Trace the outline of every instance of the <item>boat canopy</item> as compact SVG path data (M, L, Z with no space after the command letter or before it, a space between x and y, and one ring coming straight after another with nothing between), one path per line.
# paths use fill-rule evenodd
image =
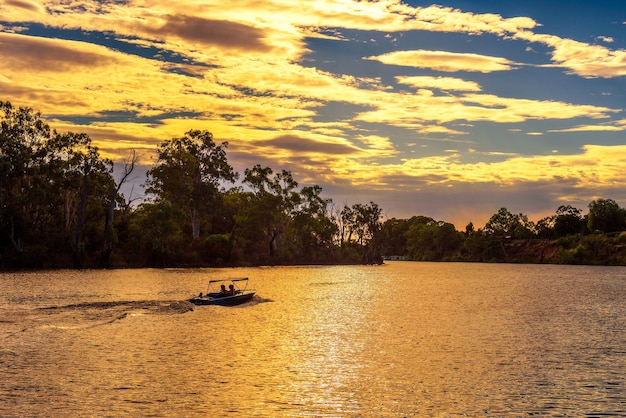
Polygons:
M247 290L249 278L245 277L243 278L238 278L216 279L210 280L208 283L208 292L213 293L217 292L221 284L232 284L237 290L242 291Z
M237 278L221 279L217 279L211 280L210 279L209 284L213 283L232 282L238 282L247 281L250 279L246 277L247 278Z

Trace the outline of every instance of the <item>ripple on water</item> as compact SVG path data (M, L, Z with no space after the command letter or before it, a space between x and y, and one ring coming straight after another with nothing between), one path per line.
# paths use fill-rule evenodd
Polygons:
M374 267L346 266L174 271L142 270L24 275L1 283L6 303L0 304L0 416L59 416L249 416L272 417L313 416L347 417L488 416L623 416L626 403L624 375L626 368L626 269L597 269L585 267L411 263L397 263ZM248 276L258 292L253 301L240 307L192 306L183 301L212 276Z

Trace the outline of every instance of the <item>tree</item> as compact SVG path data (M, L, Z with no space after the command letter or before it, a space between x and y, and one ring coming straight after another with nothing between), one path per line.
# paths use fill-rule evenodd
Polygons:
M330 207L333 201L321 197L322 188L317 185L302 188L292 213L292 221L288 229L291 252L296 261L305 262L327 261L333 257L333 238L339 229L330 215Z
M367 263L377 263L381 262L382 256L380 234L382 227L382 210L375 202L369 202L369 204L363 204L357 203L352 206L351 211L353 215L352 226L357 235L357 243L362 246L364 250L363 261Z
M103 218L103 205L108 187L111 180L112 162L101 158L97 148L91 145L91 139L85 134L67 133L61 134L51 130L38 113L29 108L14 109L9 102L0 102L1 119L0 128L0 253L5 255L4 259L16 266L37 266L44 262L65 265L65 261L57 261L56 257L64 258L67 252L71 253L74 267L81 267L88 251L98 251L96 241L101 235L93 231L99 230Z
M110 263L110 258L115 238L114 220L115 212L118 202L126 206L126 201L119 202L121 188L128 179L134 170L138 158L135 150L132 150L128 159L124 161L124 167L118 181L112 181L109 185L109 192L107 196L105 222L103 237L103 245L100 263L100 267L109 267Z
M410 219L410 227L406 233L407 241L407 250L409 258L413 260L426 261L440 261L444 259L454 257L460 248L462 242L460 234L452 224L441 221L436 221L432 218L421 216L417 216Z
M109 190L114 181L111 175L113 168L113 163L109 160L100 157L98 148L91 145L91 139L85 134L68 133L63 135L56 135L51 143L55 155L60 156L66 171L66 205L74 204L76 208L75 216L69 211L66 225L72 226L70 242L73 256L73 263L75 268L82 268L86 252L85 231L89 220L93 232L88 235L95 242L93 238L99 236L97 223L106 217L106 201L110 194ZM98 250L102 247L94 244L93 250ZM88 210L94 211L88 216ZM67 160L62 158L67 155Z
M383 244L382 250L385 255L389 255L406 256L407 252L407 240L406 233L410 225L408 220L392 218L385 221L382 226L381 233Z
M588 227L590 231L600 231L606 233L621 231L626 229L626 210L622 209L613 199L599 199L593 201L589 204Z
M158 149L158 155L157 164L148 171L147 192L156 196L157 200L169 201L183 209L187 216L187 222L190 227L192 240L199 240L201 233L202 214L210 213L212 208L220 197L220 187L224 181L233 182L237 179L238 175L228 163L226 156L227 141L217 145L213 140L213 136L209 131L190 130L182 137L163 142Z
M39 220L40 208L45 201L41 200L42 195L32 192L41 188L45 188L44 174L41 166L45 161L45 144L52 134L49 127L41 118L40 113L35 113L29 108L14 109L10 102L0 102L1 119L0 128L0 228L2 251L6 255L13 253L19 263L30 240L30 235L37 226Z
M534 224L528 220L527 216L521 213L516 215L511 213L505 208L501 208L498 212L491 217L485 226L484 230L486 234L502 238L506 237L516 239L520 239L531 238L533 235Z
M459 250L459 254L463 260L477 262L484 261L484 251L490 238L484 235L483 230L479 229L471 233L467 233L468 228L466 227L465 236Z
M562 237L568 235L582 233L585 226L582 214L582 210L573 207L569 205L562 205L556 210L556 214L554 218L553 229L556 237Z
M340 222L340 243L342 247L347 243L351 243L353 233L357 228L356 214L354 209L346 205L341 211L339 216Z
M555 221L556 216L550 216L541 219L537 222L535 228L537 237L540 238L547 239L552 238L555 233L554 227Z
M243 183L247 185L252 189L253 197L246 220L254 219L253 224L247 223L251 228L260 228L269 258L274 259L280 246L280 241L284 232L291 221L292 212L300 199L296 189L298 185L289 171L283 170L272 177L273 172L272 168L256 165L251 169L245 169Z
M183 244L183 234L181 228L181 219L184 215L177 206L167 200L161 200L153 203L144 203L137 208L136 213L130 228L130 235L133 239L133 252L137 246L140 250L139 254L147 260L147 264L156 267L166 267L181 259Z

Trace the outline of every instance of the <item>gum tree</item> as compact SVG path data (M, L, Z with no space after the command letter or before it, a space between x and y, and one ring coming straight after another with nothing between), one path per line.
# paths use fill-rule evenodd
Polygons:
M590 231L600 231L606 233L621 231L626 229L626 210L622 208L612 199L599 199L593 201L589 204L588 227Z
M163 142L159 147L157 153L158 157L156 165L148 171L147 192L155 196L157 201L169 201L172 205L180 207L185 215L185 221L190 227L192 241L198 240L201 235L201 222L204 214L209 214L220 197L221 187L224 182L233 182L239 177L227 160L226 154L227 142L216 144L211 133L205 130L190 130L182 137L176 138Z
M257 165L250 169L246 169L243 182L252 189L245 218L241 219L246 223L246 231L258 236L267 248L267 253L271 259L275 257L280 246L281 239L292 219L293 212L300 199L297 189L298 183L294 179L290 171L284 170L275 174L271 168Z
M18 267L29 267L47 264L54 265L66 265L65 256L71 252L74 267L81 267L88 252L92 255L99 251L96 242L101 236L105 197L101 190L107 190L111 181L112 162L101 158L97 148L93 147L89 135L77 133L58 133L50 129L38 113L29 108L14 108L9 102L0 102L0 250L3 261Z

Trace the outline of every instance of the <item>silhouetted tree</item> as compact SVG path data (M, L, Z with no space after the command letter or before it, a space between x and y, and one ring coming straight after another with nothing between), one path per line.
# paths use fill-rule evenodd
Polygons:
M411 218L410 223L410 227L406 234L408 255L410 259L422 261L440 261L446 259L451 259L456 256L462 244L461 233L457 232L453 224L441 221L435 221L434 219L420 216Z
M554 237L560 237L572 234L577 234L582 233L585 226L584 219L582 215L582 210L573 207L569 205L561 205L556 211L553 223Z
M251 188L253 193L249 208L248 221L253 220L253 224L260 230L263 237L262 241L266 247L269 258L275 262L274 258L277 254L283 234L291 221L292 212L299 199L297 188L298 184L293 178L291 172L284 170L275 174L271 168L257 165L250 169L246 169L243 182Z
M187 220L190 227L192 240L200 239L202 215L210 212L220 196L220 187L223 181L234 182L238 175L228 163L226 156L227 141L217 145L213 140L213 136L209 131L191 130L182 137L163 142L159 147L157 152L158 156L157 163L153 168L148 171L147 192L155 196L157 200L168 201L183 209L187 216Z
M534 224L528 220L527 216L523 214L513 214L505 208L501 208L498 212L491 217L485 226L484 230L487 235L491 235L499 237L507 237L515 239L520 239L531 238L533 235Z
M626 210L622 209L613 199L599 199L593 201L589 204L588 227L590 231L599 231L607 233L625 230L626 228Z
M5 255L2 259L15 266L37 266L45 263L58 264L57 257L63 259L69 247L74 267L81 267L88 252L92 257L99 235L85 233L97 229L104 219L102 187L107 188L111 178L112 162L101 158L97 149L86 134L67 133L61 134L51 130L38 113L29 108L14 109L9 102L0 102L0 253Z

